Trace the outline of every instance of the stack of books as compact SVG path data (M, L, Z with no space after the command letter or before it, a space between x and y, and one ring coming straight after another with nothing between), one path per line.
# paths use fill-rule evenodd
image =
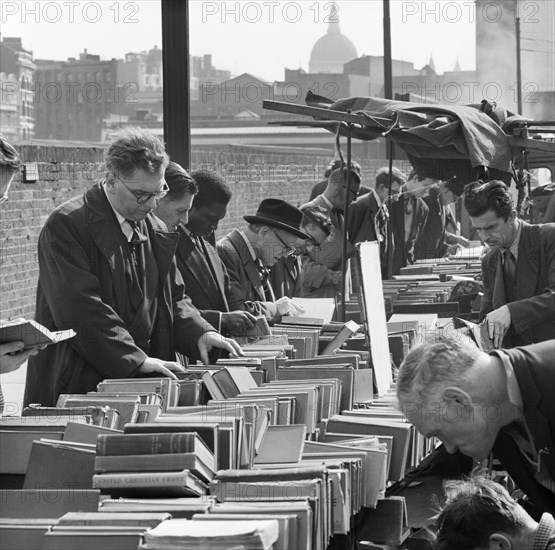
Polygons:
M216 466L214 454L203 441L196 432L186 433L161 433L99 435L96 443L95 474L92 481L94 487L112 496L198 496L207 493L207 484L213 479Z

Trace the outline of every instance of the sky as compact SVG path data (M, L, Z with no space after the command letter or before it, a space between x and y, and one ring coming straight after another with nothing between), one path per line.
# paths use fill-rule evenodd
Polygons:
M284 79L284 68L307 70L311 50L315 42L326 33L330 16L339 19L341 30L354 44L359 55L383 55L382 0L337 0L337 11L330 15L331 2L327 0L298 0L218 1L190 0L190 48L193 55L212 54L215 68L229 70L235 75L247 72L271 81ZM160 0L38 1L1 1L0 8L2 36L21 36L24 47L32 51L35 58L62 60L79 55L84 49L105 59L124 57L125 53L148 50L155 46L161 47ZM412 62L418 68L425 66L432 53L437 72L453 70L457 57L462 70L475 69L475 49L474 2L470 0L391 0L392 53L394 58Z

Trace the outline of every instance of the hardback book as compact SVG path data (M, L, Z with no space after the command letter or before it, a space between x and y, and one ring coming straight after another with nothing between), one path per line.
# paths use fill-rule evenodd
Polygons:
M102 494L109 494L113 496L129 497L136 496L166 497L175 496L199 496L207 493L207 485L188 470L184 470L180 472L157 472L135 473L117 473L95 474L92 478L93 487L101 490Z
M167 512L78 512L68 512L58 519L57 526L91 526L95 525L106 526L134 526L152 528L162 522L173 517Z
M64 432L63 439L66 441L70 441L82 443L86 443L96 445L98 434L123 434L121 430L109 428L101 426L91 425L86 425L79 423L69 422Z
M163 433L196 433L214 455L217 459L219 452L218 439L219 441L219 424L212 422L202 422L196 419L191 421L187 420L186 423L167 423L163 422L136 424L128 424L124 426L124 434L150 434L148 435ZM157 420L163 420L162 416Z
M341 348L341 347L347 340L351 336L357 332L361 327L360 325L351 320L346 322L342 328L336 334L333 338L325 348L320 355L331 355Z
M235 397L244 391L258 387L248 368L242 367L225 367L212 374L212 379L217 384L225 398L230 398Z
M192 453L198 456L205 464L213 469L215 469L214 454L196 432L184 433L162 433L120 434L99 435L96 442L96 456L139 455L152 455L184 453Z
M140 398L135 394L119 397L104 397L102 393L94 394L61 394L56 404L57 407L76 407L97 406L108 407L117 410L120 416L118 424L115 428L119 428L127 423L132 423L137 421L140 403Z
M24 342L24 349L30 348L41 345L47 345L60 342L73 337L77 334L71 329L53 332L34 320L23 320L19 319L15 321L0 322L0 343L6 343L20 341Z
M104 531L103 528L97 528L94 532L84 526L81 531L60 531L52 530L45 533L43 539L41 550L74 550L78 548L80 550L97 550L101 548L113 550L136 550L142 538L142 534L146 529L129 528L125 531L112 532Z
M84 489L93 488L91 483L94 470L94 463L95 453L93 445L82 444L70 442L46 440L33 441L33 443L24 481L23 489L36 489L56 487L70 489Z
M49 431L37 429L31 430L22 430L14 431L0 430L0 474L17 474L21 475L26 473L33 444L33 442L42 438L47 438L55 440L62 440L64 434L63 428L58 431Z
M263 437L257 454L254 461L257 464L290 463L298 463L302 455L306 436L306 426L293 424L281 426L267 426L266 431Z
M118 411L107 406L94 405L79 407L45 407L38 405L32 404L22 409L21 417L31 417L48 422L63 417L70 417L70 422L88 416L90 416L94 425L113 428L119 424L120 416Z
M115 499L103 498L98 505L99 512L116 513L170 513L173 518L185 517L190 519L196 513L203 514L207 514L215 503L215 499L207 495L199 497L146 498L119 498Z
M167 454L125 455L96 456L95 461L95 472L99 474L121 472L177 472L185 470L189 470L197 477L206 482L210 482L214 477L214 468L206 465L198 456L193 453L173 453Z

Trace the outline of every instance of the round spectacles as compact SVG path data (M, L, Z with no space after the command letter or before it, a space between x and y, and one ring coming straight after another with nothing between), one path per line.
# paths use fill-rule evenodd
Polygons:
M161 200L169 191L169 187L166 182L160 190L154 193L142 191L135 190L131 188L127 185L121 180L119 180L129 192L133 194L136 199L138 204L142 205L146 204L149 200L153 199L157 202Z
M290 256L288 255L296 254L296 250L292 245L285 242L274 229L272 231L280 243L283 247L285 256Z

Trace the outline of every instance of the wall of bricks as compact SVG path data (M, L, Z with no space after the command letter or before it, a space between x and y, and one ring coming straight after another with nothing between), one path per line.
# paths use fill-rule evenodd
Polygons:
M38 162L39 181L35 183L23 183L20 174L16 176L10 191L10 200L0 205L0 306L1 318L32 317L34 313L36 285L38 276L37 243L40 231L50 212L66 200L82 192L104 175L103 148L21 146L19 150L24 162ZM330 157L320 157L303 154L257 152L254 148L230 147L224 151L206 151L194 150L192 154L192 169L214 169L226 177L234 193L227 216L220 225L217 236L219 238L231 230L244 225L243 215L255 212L260 201L269 197L281 198L298 206L307 201L312 185L320 180ZM365 184L370 184L377 169L385 165L385 161L365 160L362 164Z

